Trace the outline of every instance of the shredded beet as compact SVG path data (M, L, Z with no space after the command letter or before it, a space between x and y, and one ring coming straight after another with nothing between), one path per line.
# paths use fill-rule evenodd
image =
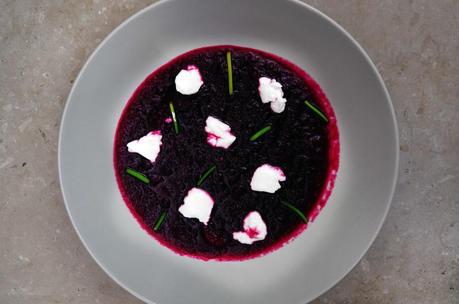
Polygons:
M338 165L339 147L335 116L325 96L319 87L308 75L292 64L274 55L256 50L231 46L219 46L197 49L180 56L153 72L137 89L128 103L120 119L115 139L114 154L114 164L119 186L127 205L145 229L164 245L179 253L203 259L244 259L265 253L279 247L303 230L306 226L300 217L282 204L281 200L287 201L312 218L325 203L330 193ZM201 174L215 164L217 168L200 187L210 193L215 201L210 220L207 226L194 219L185 218L177 211L188 191L195 186ZM273 194L251 191L250 181L256 168L263 164L281 167L287 178L280 189ZM251 211L258 211L267 225L268 234L264 240L246 246L233 239L232 232L241 231L244 217ZM261 102L258 90L258 79L263 76L273 78L282 84L287 103L285 111L279 114L273 112L269 105ZM137 154L128 152L125 144L144 135L153 130L161 130L163 136L161 150L154 164ZM228 149L214 148L207 143L205 128L207 116L213 116L229 125L237 139ZM195 95L182 95L176 91L174 80L179 71L192 64L198 67L205 83ZM226 56L228 50L232 52L234 93L230 96L228 92L228 78ZM142 183L124 173L128 166L144 174L151 180L149 184ZM173 125L167 122L170 114L169 101L173 101L180 128L179 134L175 134ZM328 123L304 105L305 99L317 105L329 119ZM272 126L271 130L253 142L248 138L267 124ZM167 216L158 231L153 231L153 227L163 211L167 211Z

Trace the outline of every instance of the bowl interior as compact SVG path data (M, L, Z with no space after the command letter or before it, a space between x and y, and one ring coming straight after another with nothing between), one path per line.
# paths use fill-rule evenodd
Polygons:
M91 57L80 74L69 97L63 117L59 147L59 164L62 189L70 217L85 246L100 265L111 277L131 292L147 302L164 304L183 303L304 303L316 297L332 286L354 266L375 238L387 212L394 188L398 162L398 140L393 111L388 94L374 66L355 41L332 21L317 11L297 1L233 0L169 0L153 5L132 17L109 36ZM117 121L126 102L134 90L146 76L159 66L185 51L202 46L230 44L252 47L274 53L295 63L309 73L321 86L327 95L337 115L341 146L340 167L334 191L325 208L310 227L291 243L266 256L242 262L206 262L179 256L160 245L143 231L128 211L117 188L112 162L113 140Z

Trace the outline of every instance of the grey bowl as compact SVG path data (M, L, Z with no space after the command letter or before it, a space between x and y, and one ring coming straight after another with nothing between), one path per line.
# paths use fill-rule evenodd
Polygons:
M126 21L107 37L90 58L80 73L69 96L63 116L59 144L59 168L62 191L70 218L83 243L96 261L115 281L145 302L162 304L189 303L293 303L302 304L315 298L338 282L359 260L374 240L386 216L394 190L398 168L398 137L393 110L388 93L380 76L368 56L352 37L333 21L315 9L294 0L171 0L158 3L143 10ZM112 163L113 138L117 121L128 98L144 78L157 67L179 54L198 46L232 44L253 47L280 55L305 69L322 87L328 96L336 113L340 130L341 150L340 168L334 191L327 205L312 225L291 243L266 256L242 262L207 262L180 256L161 246L141 229L124 204L116 185Z

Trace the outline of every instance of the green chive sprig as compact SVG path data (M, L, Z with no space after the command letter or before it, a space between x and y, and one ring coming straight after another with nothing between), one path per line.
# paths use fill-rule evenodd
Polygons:
M267 125L252 135L249 139L250 141L254 141L268 132L272 129L272 127L271 125Z
M159 230L161 226L164 221L167 214L167 213L165 210L160 216L156 222L153 229L154 231L158 231Z
M179 134L179 126L176 115L173 103L171 102L170 101L169 105L171 113L174 126L175 132L177 134Z
M228 82L229 94L232 95L233 93L233 82L232 67L232 63L231 52L229 51L227 51L226 56L227 61L228 77Z
M306 100L305 99L305 104L314 112L326 122L328 122L328 118L315 106Z
M297 208L291 204L287 202L283 201L281 201L282 204L290 209L295 213L307 224L308 222L308 220L304 214Z
M203 184L204 182L208 177L216 168L216 166L214 165L212 166L201 175L197 183L197 186L199 186Z
M126 173L143 182L146 184L149 184L150 181L148 177L141 173L131 168L127 168L126 171Z

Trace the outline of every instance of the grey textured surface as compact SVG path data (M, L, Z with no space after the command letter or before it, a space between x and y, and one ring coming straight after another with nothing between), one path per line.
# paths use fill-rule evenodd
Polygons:
M401 160L398 187L388 218L377 240L362 260L348 276L314 303L459 303L459 58L459 4L456 0L364 1L317 0L308 2L333 18L351 33L367 51L377 65L391 93L398 118L401 140ZM153 1L111 1L107 0L63 1L0 0L0 303L141 303L110 279L95 263L83 247L71 225L62 202L57 176L57 140L60 117L74 78L90 54L106 35L129 16Z

